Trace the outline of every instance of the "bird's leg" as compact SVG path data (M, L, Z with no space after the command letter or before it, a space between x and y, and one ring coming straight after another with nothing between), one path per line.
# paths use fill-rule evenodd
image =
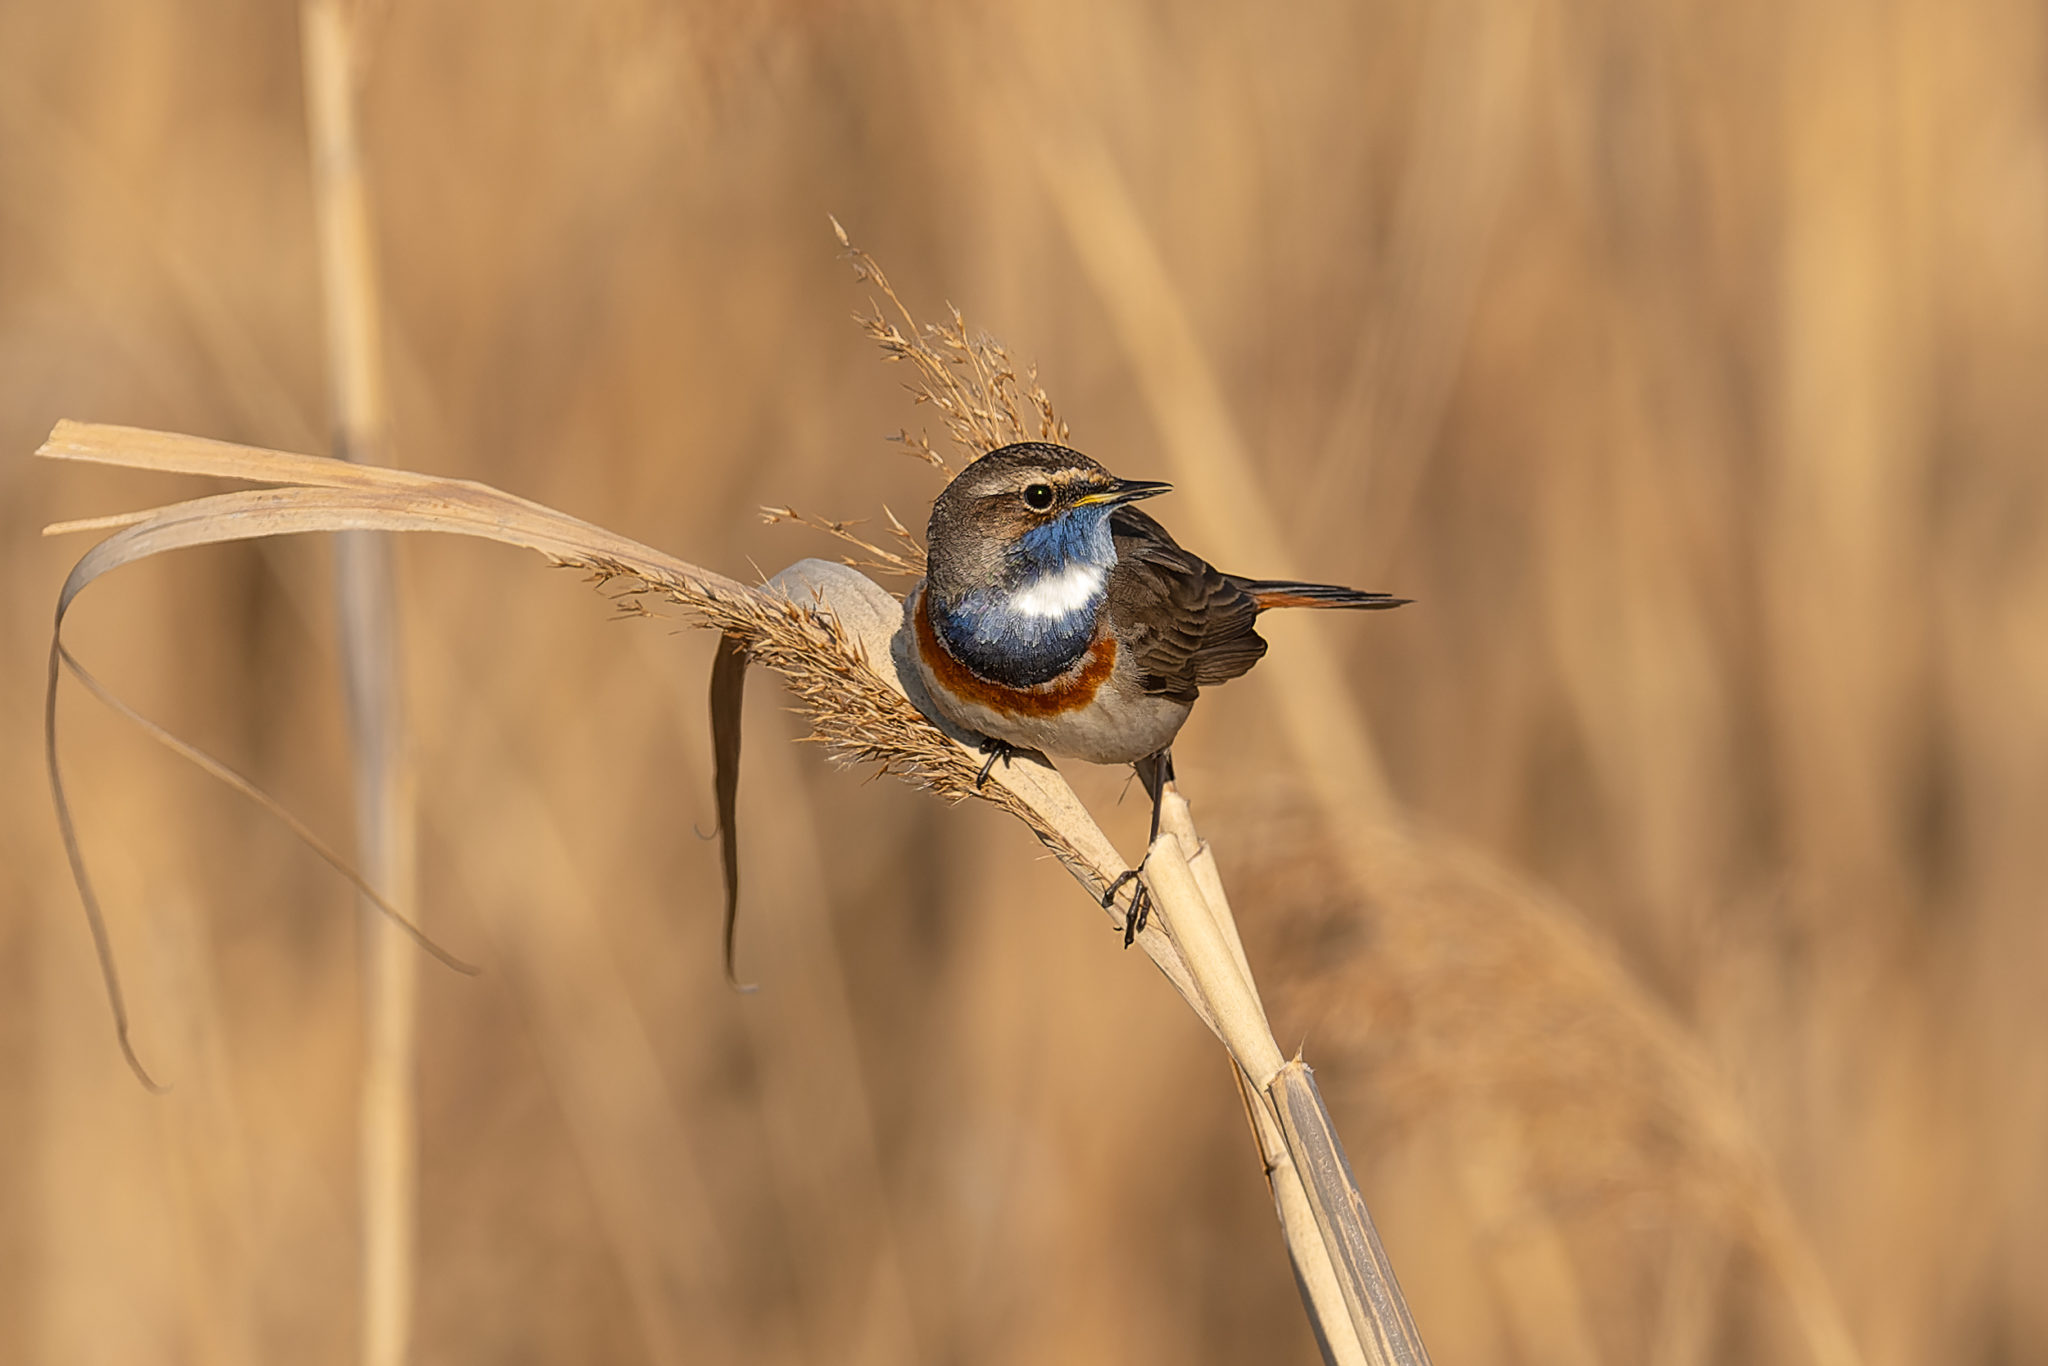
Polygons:
M1153 803L1147 851L1159 836L1165 786L1175 780L1170 747L1160 750L1136 762L1133 767Z
M1129 948L1148 920L1151 907L1151 896L1140 875L1159 836L1164 787L1174 779L1170 748L1165 748L1136 762L1133 768L1153 801L1150 830L1146 854L1136 869L1128 870L1117 877L1105 892L1101 904L1106 908L1111 906L1118 891L1128 882L1137 882L1125 923L1124 946Z
M1127 870L1119 875L1104 892L1101 903L1105 909L1112 906L1116 896L1126 883L1135 883L1130 910L1127 912L1124 929L1124 947L1129 948L1148 920L1151 907L1151 896L1140 875L1145 860L1141 860L1139 868Z
M1011 759L1018 751L1018 747L1007 742L993 737L983 736L981 748L988 757L980 769L974 784L977 790L983 787L997 761L1002 761L1007 769Z

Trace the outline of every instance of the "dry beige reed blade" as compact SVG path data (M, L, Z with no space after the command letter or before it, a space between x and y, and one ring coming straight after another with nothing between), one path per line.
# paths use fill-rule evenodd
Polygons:
M694 619L744 644L747 658L782 673L811 719L815 733L841 752L949 797L983 796L1020 818L1097 901L1127 867L1054 768L1022 755L976 787L981 755L972 737L944 730L919 703L921 685L906 653L901 602L849 567L804 560L758 590L484 485L130 429L63 423L39 455L284 484L278 487L215 495L159 509L113 533L79 560L59 595L57 649L65 613L87 585L114 568L170 549L298 532L352 530L453 532L519 545L681 607ZM1263 1083L1282 1069L1280 1055L1251 986L1234 930L1222 931L1182 850L1182 831L1199 848L1184 810L1153 852L1163 875L1147 878L1165 910L1136 940L1248 1073ZM1282 1218L1311 1311L1336 1361L1417 1362L1426 1357L1356 1355L1345 1329L1372 1300L1351 1286L1332 1304L1333 1282L1351 1271L1340 1250L1363 1236L1339 1226L1349 1207L1326 1199L1315 1211L1316 1240L1301 1218ZM1361 1342L1407 1341L1413 1330L1366 1323L1355 1328ZM1194 941L1199 970L1163 926L1177 925ZM1294 1170L1303 1169L1303 1153L1288 1142ZM53 675L49 735L55 754ZM1104 910L1117 923L1124 913L1113 905Z
M775 588L754 588L580 520L480 484L139 429L63 422L39 451L39 456L286 485L202 497L143 514L82 556L60 592L57 627L83 588L116 567L171 550L285 534L355 530L440 532L473 536L536 550L558 566L580 568L605 581L625 581L688 611L698 622L742 637L752 660L785 674L822 737L852 758L869 761L948 797L983 796L1019 816L1090 892L1099 895L1127 866L1052 767L1022 757L975 788L981 755L966 738L943 733L914 706L891 652L901 605L883 589L847 567L809 560L778 577ZM1163 933L1148 929L1138 941L1185 994L1194 994L1184 963Z

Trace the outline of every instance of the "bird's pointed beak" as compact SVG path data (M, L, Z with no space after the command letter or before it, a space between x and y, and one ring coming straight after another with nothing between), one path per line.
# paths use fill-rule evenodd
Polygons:
M1117 480L1108 486L1075 499L1075 506L1105 505L1116 506L1163 494L1171 490L1171 484L1157 481Z

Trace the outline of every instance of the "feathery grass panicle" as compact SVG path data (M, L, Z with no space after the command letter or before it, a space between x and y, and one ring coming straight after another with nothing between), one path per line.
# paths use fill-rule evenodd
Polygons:
M901 327L872 302L868 312L854 315L864 334L891 360L909 363L916 377L905 386L918 404L930 404L940 412L950 440L972 458L1007 445L1034 439L1065 444L1070 433L1067 424L1059 418L1033 364L1020 377L1001 343L983 331L970 332L962 311L950 306L946 322L919 324L872 256L855 245L835 217L831 224L858 280L873 284L894 310ZM896 438L906 449L950 479L954 471L924 435L904 432Z
M926 569L926 550L910 530L885 505L883 512L889 523L889 534L898 542L900 549L892 550L865 539L853 530L860 522L818 518L789 507L769 507L761 509L764 524L773 525L787 522L808 527L834 537L864 552L862 557L846 557L841 561L848 566L881 574L914 578L922 576Z
M897 316L893 322L876 303L854 317L864 335L878 346L887 360L908 362L915 375L905 386L917 404L934 406L943 416L949 439L971 459L1019 441L1041 440L1064 444L1071 436L1032 364L1020 375L1001 341L984 331L970 332L963 313L950 305L945 323L919 323L872 256L855 244L835 217L831 225L857 280L873 285ZM910 530L886 507L882 510L898 549L891 550L855 534L856 520L818 518L785 506L762 508L767 524L792 523L820 531L858 548L864 556L845 558L847 565L892 576L919 577L925 572L925 549ZM925 434L901 429L890 440L950 481L956 471Z
M1020 376L1001 341L983 331L970 332L961 310L949 306L947 322L921 325L872 256L855 245L835 217L831 225L857 280L873 285L897 316L893 322L876 303L854 316L864 335L879 347L887 360L908 362L915 376L905 387L918 405L930 405L941 412L950 441L972 459L1006 445L1034 439L1066 443L1070 429L1058 416L1033 364ZM849 566L892 576L917 578L925 572L925 549L889 508L882 509L897 549L885 548L854 533L855 520L817 518L788 506L762 508L765 523L806 525L851 545L864 554L842 560ZM949 480L957 471L924 433L901 429L889 439Z

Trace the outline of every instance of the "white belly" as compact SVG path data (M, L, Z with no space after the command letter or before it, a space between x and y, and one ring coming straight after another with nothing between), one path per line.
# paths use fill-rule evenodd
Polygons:
M925 684L941 714L962 728L1057 757L1071 757L1102 764L1133 763L1169 745L1191 711L1190 705L1141 693L1119 694L1113 677L1097 694L1091 706L1053 717L1014 716L947 693L942 684L925 671Z

